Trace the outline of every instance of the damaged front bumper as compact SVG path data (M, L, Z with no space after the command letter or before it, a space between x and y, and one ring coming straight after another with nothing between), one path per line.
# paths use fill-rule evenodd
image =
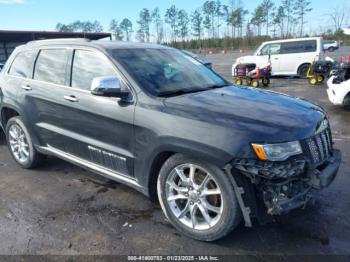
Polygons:
M242 159L236 160L231 164L226 167L226 171L232 179L232 183L235 188L237 197L247 226L251 226L251 218L258 215L257 204L253 201L262 202L265 207L266 213L270 215L280 215L296 208L304 207L315 195L321 189L330 185L336 176L341 162L341 154L339 150L334 150L332 156L320 166L316 167L310 167L306 159L296 159L282 163L266 162ZM255 200L246 194L254 194L255 191ZM248 180L250 183L243 182Z

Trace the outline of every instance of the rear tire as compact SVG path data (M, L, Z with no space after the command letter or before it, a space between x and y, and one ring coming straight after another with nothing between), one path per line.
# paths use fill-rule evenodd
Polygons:
M166 161L160 171L157 185L159 201L164 213L168 219L178 231L191 238L203 241L213 241L224 237L237 227L241 220L241 211L232 185L226 174L219 168L211 164L180 154L176 154Z
M299 74L297 75L301 78L306 78L308 70L309 70L310 66L310 64L304 64L300 66L297 73Z
M335 50L335 48L333 47L331 47L329 48L328 49L329 52L334 52Z
M34 147L32 138L21 117L12 117L8 122L6 126L6 138L8 147L13 158L22 168L27 169L32 169L38 166L42 163L44 156L38 152Z

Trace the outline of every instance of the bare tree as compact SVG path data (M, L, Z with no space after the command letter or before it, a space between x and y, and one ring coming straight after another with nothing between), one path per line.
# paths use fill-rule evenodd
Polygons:
M161 43L163 40L164 35L163 22L161 18L161 17L160 13L159 8L155 8L152 12L151 16L155 27L156 35L156 41L157 43Z
M292 22L294 18L293 14L293 10L294 2L296 0L283 0L282 2L282 6L283 6L286 18L286 30L285 35L288 36L289 36L292 30L291 29L293 24Z
M274 7L274 3L270 0L263 0L262 4L261 5L263 9L265 18L266 26L266 36L270 35L269 34L269 27L270 23L269 19L271 14L270 13L273 7Z
M305 17L308 12L312 11L312 8L308 8L311 3L310 1L304 0L296 0L295 3L294 8L296 17L299 21L300 29L300 37L304 36L303 35L303 29L305 22Z
M344 7L336 7L338 8L333 8L331 11L328 15L330 18L333 24L334 28L334 32L339 32L343 27L346 22L348 10Z
M166 10L165 17L165 23L169 24L169 25L171 29L171 40L176 42L177 29L177 25L178 13L179 12L178 7L177 9L175 5L172 5L171 7Z

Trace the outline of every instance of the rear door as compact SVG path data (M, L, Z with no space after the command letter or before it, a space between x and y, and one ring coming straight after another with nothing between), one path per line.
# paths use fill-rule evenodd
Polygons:
M48 146L58 148L64 150L65 136L60 136L57 130L61 130L64 123L64 119L67 113L66 108L67 103L63 98L66 83L67 61L68 63L69 50L65 48L45 48L40 50L34 66L33 78L27 81L25 87L28 89L21 93L20 101L25 104L22 107L28 109L28 111L30 121L34 126L34 132L39 139L42 146Z
M311 64L315 59L318 60L317 51L317 40L304 40L302 41L296 41L286 42L282 43L281 48L281 57L280 70L282 74L289 75L297 75L299 66L303 64Z
M28 85L28 79L32 78L34 61L37 53L34 49L29 51L22 51L16 54L16 55L4 77L2 78L4 86L11 87L6 89L7 94L6 97L10 97L18 101L18 99L16 99L17 95L25 94L31 88ZM6 101L3 102L6 103Z

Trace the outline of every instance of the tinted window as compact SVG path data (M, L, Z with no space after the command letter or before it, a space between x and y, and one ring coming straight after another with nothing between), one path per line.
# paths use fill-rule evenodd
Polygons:
M67 51L64 49L51 49L49 50L41 50L35 66L34 79L47 82L61 85L65 85L66 68L67 58Z
M17 55L13 62L9 71L9 75L27 78L31 78L32 74L32 69L33 61L35 57L36 53L35 51L29 51L25 52L22 52Z
M269 54L273 55L280 54L281 44L277 43L275 44L270 44L266 45L261 49L260 54L261 55L269 55Z
M295 53L314 52L315 52L317 48L317 41L315 40L309 40L307 41L300 41L292 42L282 43L282 52L280 52L284 54Z
M96 77L109 76L116 75L111 64L96 53L89 51L80 50L76 50L74 54L73 66L72 69L72 77L71 86L77 88L83 89L90 90L92 81Z
M133 49L116 49L111 52L113 56L133 78L140 86L152 94L158 96L171 96L186 93L203 91L227 85L227 82L211 70L196 60L186 55L179 51L173 49L139 48Z

